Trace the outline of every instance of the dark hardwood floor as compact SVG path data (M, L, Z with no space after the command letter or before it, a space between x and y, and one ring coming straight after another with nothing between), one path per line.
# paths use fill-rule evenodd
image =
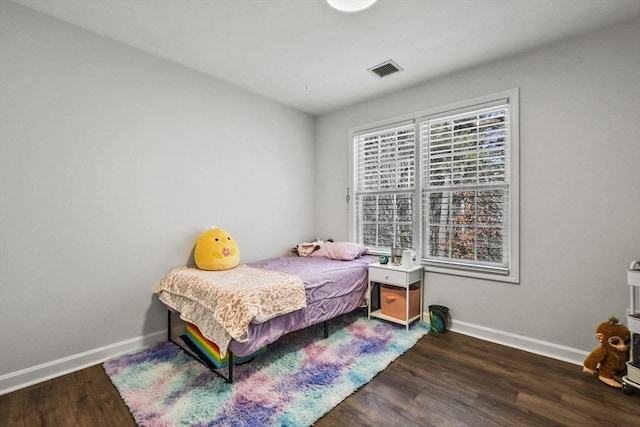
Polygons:
M317 422L317 426L496 426L640 426L640 389L632 397L582 373L579 366L543 357L451 332L441 334L429 334L366 385L345 400ZM135 426L133 419L100 364L65 376L0 396L0 426L116 426L120 427Z

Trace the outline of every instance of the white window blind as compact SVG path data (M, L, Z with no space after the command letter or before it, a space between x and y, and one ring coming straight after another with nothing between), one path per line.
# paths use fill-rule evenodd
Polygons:
M374 192L399 189L412 189L415 185L415 132L413 123L376 131L356 136L354 144L357 167L357 183L356 192Z
M456 264L470 268L489 269L508 274L509 260L509 134L509 103L474 109L443 117L422 119L419 123L421 150L423 230L423 261L445 264Z
M351 211L351 235L354 240L367 246L371 253L389 253L391 247L411 248L427 271L517 283L519 279L519 179L518 175L519 153L519 102L517 89L510 90L391 119L387 123L357 130L352 135L354 207Z
M413 204L416 185L416 151L415 126L413 122L397 124L356 135L353 142L354 156L354 172L356 212L356 239L374 251L398 245L405 247L411 247L413 243Z

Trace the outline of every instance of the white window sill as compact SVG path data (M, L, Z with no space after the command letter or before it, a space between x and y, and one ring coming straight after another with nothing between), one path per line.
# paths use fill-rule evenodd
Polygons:
M503 282L515 284L519 284L519 276L513 272L509 274L500 274L469 270L435 266L431 265L424 265L424 271L426 272L451 275L459 276L477 279L487 280L497 282Z

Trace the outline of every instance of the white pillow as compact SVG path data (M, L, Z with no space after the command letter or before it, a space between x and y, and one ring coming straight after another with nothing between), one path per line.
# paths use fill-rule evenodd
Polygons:
M336 260L352 260L360 257L367 252L368 248L360 244L349 242L328 242L316 251L315 251L309 256L316 257L320 256Z

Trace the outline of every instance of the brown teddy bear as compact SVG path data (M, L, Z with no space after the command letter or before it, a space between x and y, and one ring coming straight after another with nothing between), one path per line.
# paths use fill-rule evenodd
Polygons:
M626 363L629 357L630 333L629 329L625 326L619 323L617 317L611 317L609 320L602 323L596 328L596 339L602 344L588 355L583 364L583 372L593 375L597 373L599 380L610 386L618 388L622 388L622 384L613 377L622 377L626 371Z

